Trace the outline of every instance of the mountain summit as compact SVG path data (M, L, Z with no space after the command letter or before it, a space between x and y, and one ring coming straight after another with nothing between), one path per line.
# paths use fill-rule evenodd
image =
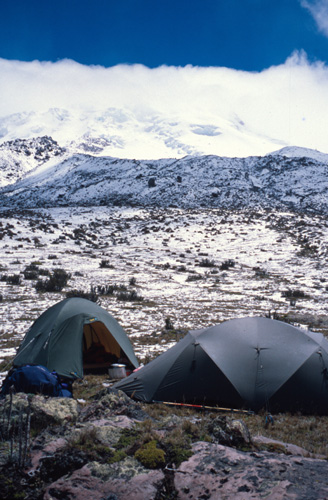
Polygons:
M111 107L102 110L90 109L70 109L52 108L45 111L32 111L12 114L0 118L0 144L20 138L31 140L36 136L49 136L66 148L73 148L77 151L116 157L142 159L181 158L187 155L202 155L211 154L232 157L242 157L252 155L263 155L277 148L287 146L275 137L255 130L252 125L245 122L236 114L219 116L212 113L201 113L201 118L190 109L186 114L159 111L154 109L140 111L136 108Z

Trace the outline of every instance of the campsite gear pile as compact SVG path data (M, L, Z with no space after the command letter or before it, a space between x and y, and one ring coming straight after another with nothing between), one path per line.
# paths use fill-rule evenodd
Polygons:
M60 377L73 380L78 378L82 378L87 371L95 372L101 370L108 374L108 368L114 363L122 362L131 370L139 366L131 344L126 333L116 320L105 310L93 302L82 298L73 297L64 300L47 309L33 324L25 336L13 362L15 368L21 367L27 364L41 365L51 372L55 370Z
M21 392L35 394L41 394L53 397L73 397L68 383L62 381L56 372L50 372L45 367L38 365L27 365L19 368L14 368L10 370L2 385L0 396L4 397L12 392L16 393Z
M109 377L111 379L121 379L126 377L127 375L126 366L123 364L116 363L111 365L108 371Z
M182 340L148 364L113 386L137 400L147 402L177 402L237 409L244 409L257 411L263 408L268 412L279 411L301 411L305 413L328 414L328 341L320 334L301 329L280 321L259 317L249 317L227 321L213 327L189 332Z

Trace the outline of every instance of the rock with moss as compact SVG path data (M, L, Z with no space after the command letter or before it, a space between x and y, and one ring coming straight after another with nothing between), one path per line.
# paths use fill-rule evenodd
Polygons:
M234 419L224 416L218 416L209 422L208 427L208 433L212 436L214 441L219 443L225 445L238 448L246 447L250 447L251 443L251 437L248 429L246 425L243 421Z
M36 421L46 424L55 424L62 425L76 422L79 412L79 406L77 401L71 398L54 398L36 395L32 398L31 406L32 412Z
M129 458L127 460L113 466L106 466L93 462L75 471L69 476L65 476L54 482L46 487L43 500L77 499L82 500L90 500L92 494L92 500L122 500L131 498L134 500L158 500L163 497L158 497L158 486L163 480L163 472L159 470L148 470L144 468L135 459Z
M144 420L149 417L141 408L141 406L137 404L132 400L123 392L119 390L114 390L111 388L105 388L97 393L92 399L90 403L81 411L81 419L87 421L91 419L106 418L118 414L127 416L139 420Z
M63 425L67 423L73 423L77 420L79 411L79 406L76 400L69 398L53 398L40 395L30 395L23 393L18 393L11 396L7 395L5 399L1 401L0 410L0 421L4 422L10 419L13 425L20 417L25 418L28 411L30 411L32 425L42 428L46 428L50 425Z
M76 428L71 431L71 436L70 441L72 444L80 442L81 446L90 447L96 445L97 443L101 444L105 446L113 447L118 441L120 437L121 433L121 428L114 425L111 425L110 421L107 420L102 422L91 422L86 424L82 424L79 428Z
M1 497L5 500L14 498L54 500L73 498L89 500L91 490L93 500L134 498L132 500L145 500L207 498L230 498L245 495L254 498L261 496L280 498L308 498L319 499L328 497L326 478L328 471L327 461L312 457L283 455L280 443L264 443L265 451L252 439L245 422L224 414L199 412L184 409L168 408L163 405L144 405L130 400L125 394L108 388L101 390L82 405L73 400L16 394L11 400L4 400L0 408L1 428L4 438L0 448L0 454L7 458L6 463L0 461L0 485ZM10 435L15 436L14 451L18 454L20 445L17 435L10 432L4 433L9 420L14 429L19 428L20 415L29 409L31 413L31 436L26 462L23 468L17 461L10 461Z

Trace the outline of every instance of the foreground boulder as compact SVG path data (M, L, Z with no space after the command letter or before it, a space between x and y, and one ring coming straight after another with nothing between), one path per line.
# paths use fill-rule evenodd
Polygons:
M176 470L147 471L132 460L127 460L118 466L102 467L95 463L91 463L74 472L71 476L61 478L47 487L44 500L71 499L88 500L92 489L94 500L109 498L113 500L123 500L132 498L136 500L156 500L162 498L178 498L182 500L203 499L232 499L241 500L266 498L271 500L286 499L322 499L328 497L328 483L327 479L328 463L322 460L263 452L248 453L218 444L199 442L193 445L193 455ZM315 477L315 488L313 483Z
M177 411L158 405L145 406L132 401L123 393L109 387L100 391L89 402L22 394L13 395L12 401L2 401L0 412L2 436L0 474L1 499L23 498L27 500L89 500L91 491L93 500L157 500L178 498L182 500L205 499L229 499L243 500L260 498L275 499L328 499L328 461L309 455L298 447L267 439L253 438L244 422L227 415ZM30 420L31 431L23 427L27 416Z

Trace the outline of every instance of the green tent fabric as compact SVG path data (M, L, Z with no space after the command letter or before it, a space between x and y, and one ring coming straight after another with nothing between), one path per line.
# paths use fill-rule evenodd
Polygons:
M298 328L280 321L259 317L250 317L231 320L202 330L189 331L183 339L167 351L128 377L113 385L135 399L147 402L160 401L207 405L258 411L262 408L268 411L301 411L305 413L317 413L328 414L328 341L321 334Z
M98 368L102 365L106 366L124 359L126 365L132 369L138 367L138 362L126 333L116 320L105 310L93 302L82 298L68 298L54 305L44 312L33 324L25 336L13 362L14 368L28 364L41 364L51 371L55 370L60 376L73 379L82 378L86 369Z

